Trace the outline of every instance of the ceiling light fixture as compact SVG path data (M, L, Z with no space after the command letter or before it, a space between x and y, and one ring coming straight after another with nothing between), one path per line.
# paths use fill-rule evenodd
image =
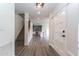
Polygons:
M43 8L44 7L44 3L36 3L36 8Z

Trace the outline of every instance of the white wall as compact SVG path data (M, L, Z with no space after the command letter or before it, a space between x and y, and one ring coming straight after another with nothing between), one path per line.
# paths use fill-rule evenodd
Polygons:
M25 13L25 19L24 17L25 20L24 21L25 25L24 23L25 28L24 26L25 30L24 28L25 32L25 36L24 34L25 37L24 40L24 44L25 46L28 45L28 32L29 34L28 29L28 25L29 17L29 13Z
M67 47L70 52L74 55L77 55L78 51L78 47L77 49L78 45L78 25L79 13L78 15L79 11L78 12L79 8L78 10L78 4L76 3L77 4L72 3L74 4L69 4L66 8L67 17L66 15L67 26Z
M28 24L30 19L28 18L30 18L29 13L25 13L25 23L24 21L25 25L24 23L25 29L25 36L24 41L25 39L24 43L25 41L24 45L26 45L24 46L29 45L30 40L31 42L33 31L33 29L32 28L33 24L30 20L30 29L28 28Z
M78 25L78 57L79 55L79 23Z
M19 14L15 14L15 37L16 39L22 29L24 24L24 20L23 19Z
M33 28L32 27L33 25L31 21L30 24L30 28L28 32L28 46L30 42L33 36L32 37L33 33Z
M49 36L49 23L48 19L46 20L42 23L42 34L44 38L48 40Z
M50 27L49 26L50 30L50 37L49 44L51 44L56 50L59 54L64 55L77 55L78 51L78 42L77 44L78 40L78 23L77 23L79 18L78 17L78 4L70 4L66 6L65 5L63 10L63 8L56 13L53 19L52 17L50 20L50 25L49 23ZM62 34L62 30L65 29L66 33L65 32L66 38L62 38L61 34L62 36ZM65 14L65 16L63 13L64 10ZM61 22L61 20L63 21L65 22ZM59 15L60 16L57 15L58 13ZM61 15L62 13L63 15ZM53 37L52 35L53 33ZM56 25L57 24L59 25Z
M78 57L79 55L79 19L78 21ZM79 3L78 6L79 8Z
M15 27L15 22L14 18L15 20L14 9L14 4L10 4L6 3L5 4L3 3L1 4L0 5L0 55L14 55L14 44L15 34L15 30L14 32L15 28L14 25ZM5 46L6 46L6 47L5 48Z

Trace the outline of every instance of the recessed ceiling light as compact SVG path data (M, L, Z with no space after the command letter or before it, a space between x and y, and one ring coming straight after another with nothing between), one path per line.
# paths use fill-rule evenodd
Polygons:
M37 14L40 14L40 11L38 11Z

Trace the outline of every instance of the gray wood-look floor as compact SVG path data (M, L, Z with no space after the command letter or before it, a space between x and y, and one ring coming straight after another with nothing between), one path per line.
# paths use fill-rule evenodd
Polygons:
M59 56L59 55L50 45L49 47L48 41L44 38L42 38L38 36L33 36L33 37L28 46L26 46L20 45L22 46L18 45L17 46L18 39L16 42L16 55L19 56ZM19 43L21 42L20 40ZM18 48L18 46L19 46L19 47Z
M18 55L24 47L24 26L23 28L19 34L16 40L15 41L15 55Z

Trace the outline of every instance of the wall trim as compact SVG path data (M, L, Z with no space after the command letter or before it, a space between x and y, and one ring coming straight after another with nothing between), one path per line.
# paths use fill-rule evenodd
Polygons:
M57 53L61 56L74 56L71 52L65 49L62 50L58 48L53 44L49 43L50 46L55 49Z

